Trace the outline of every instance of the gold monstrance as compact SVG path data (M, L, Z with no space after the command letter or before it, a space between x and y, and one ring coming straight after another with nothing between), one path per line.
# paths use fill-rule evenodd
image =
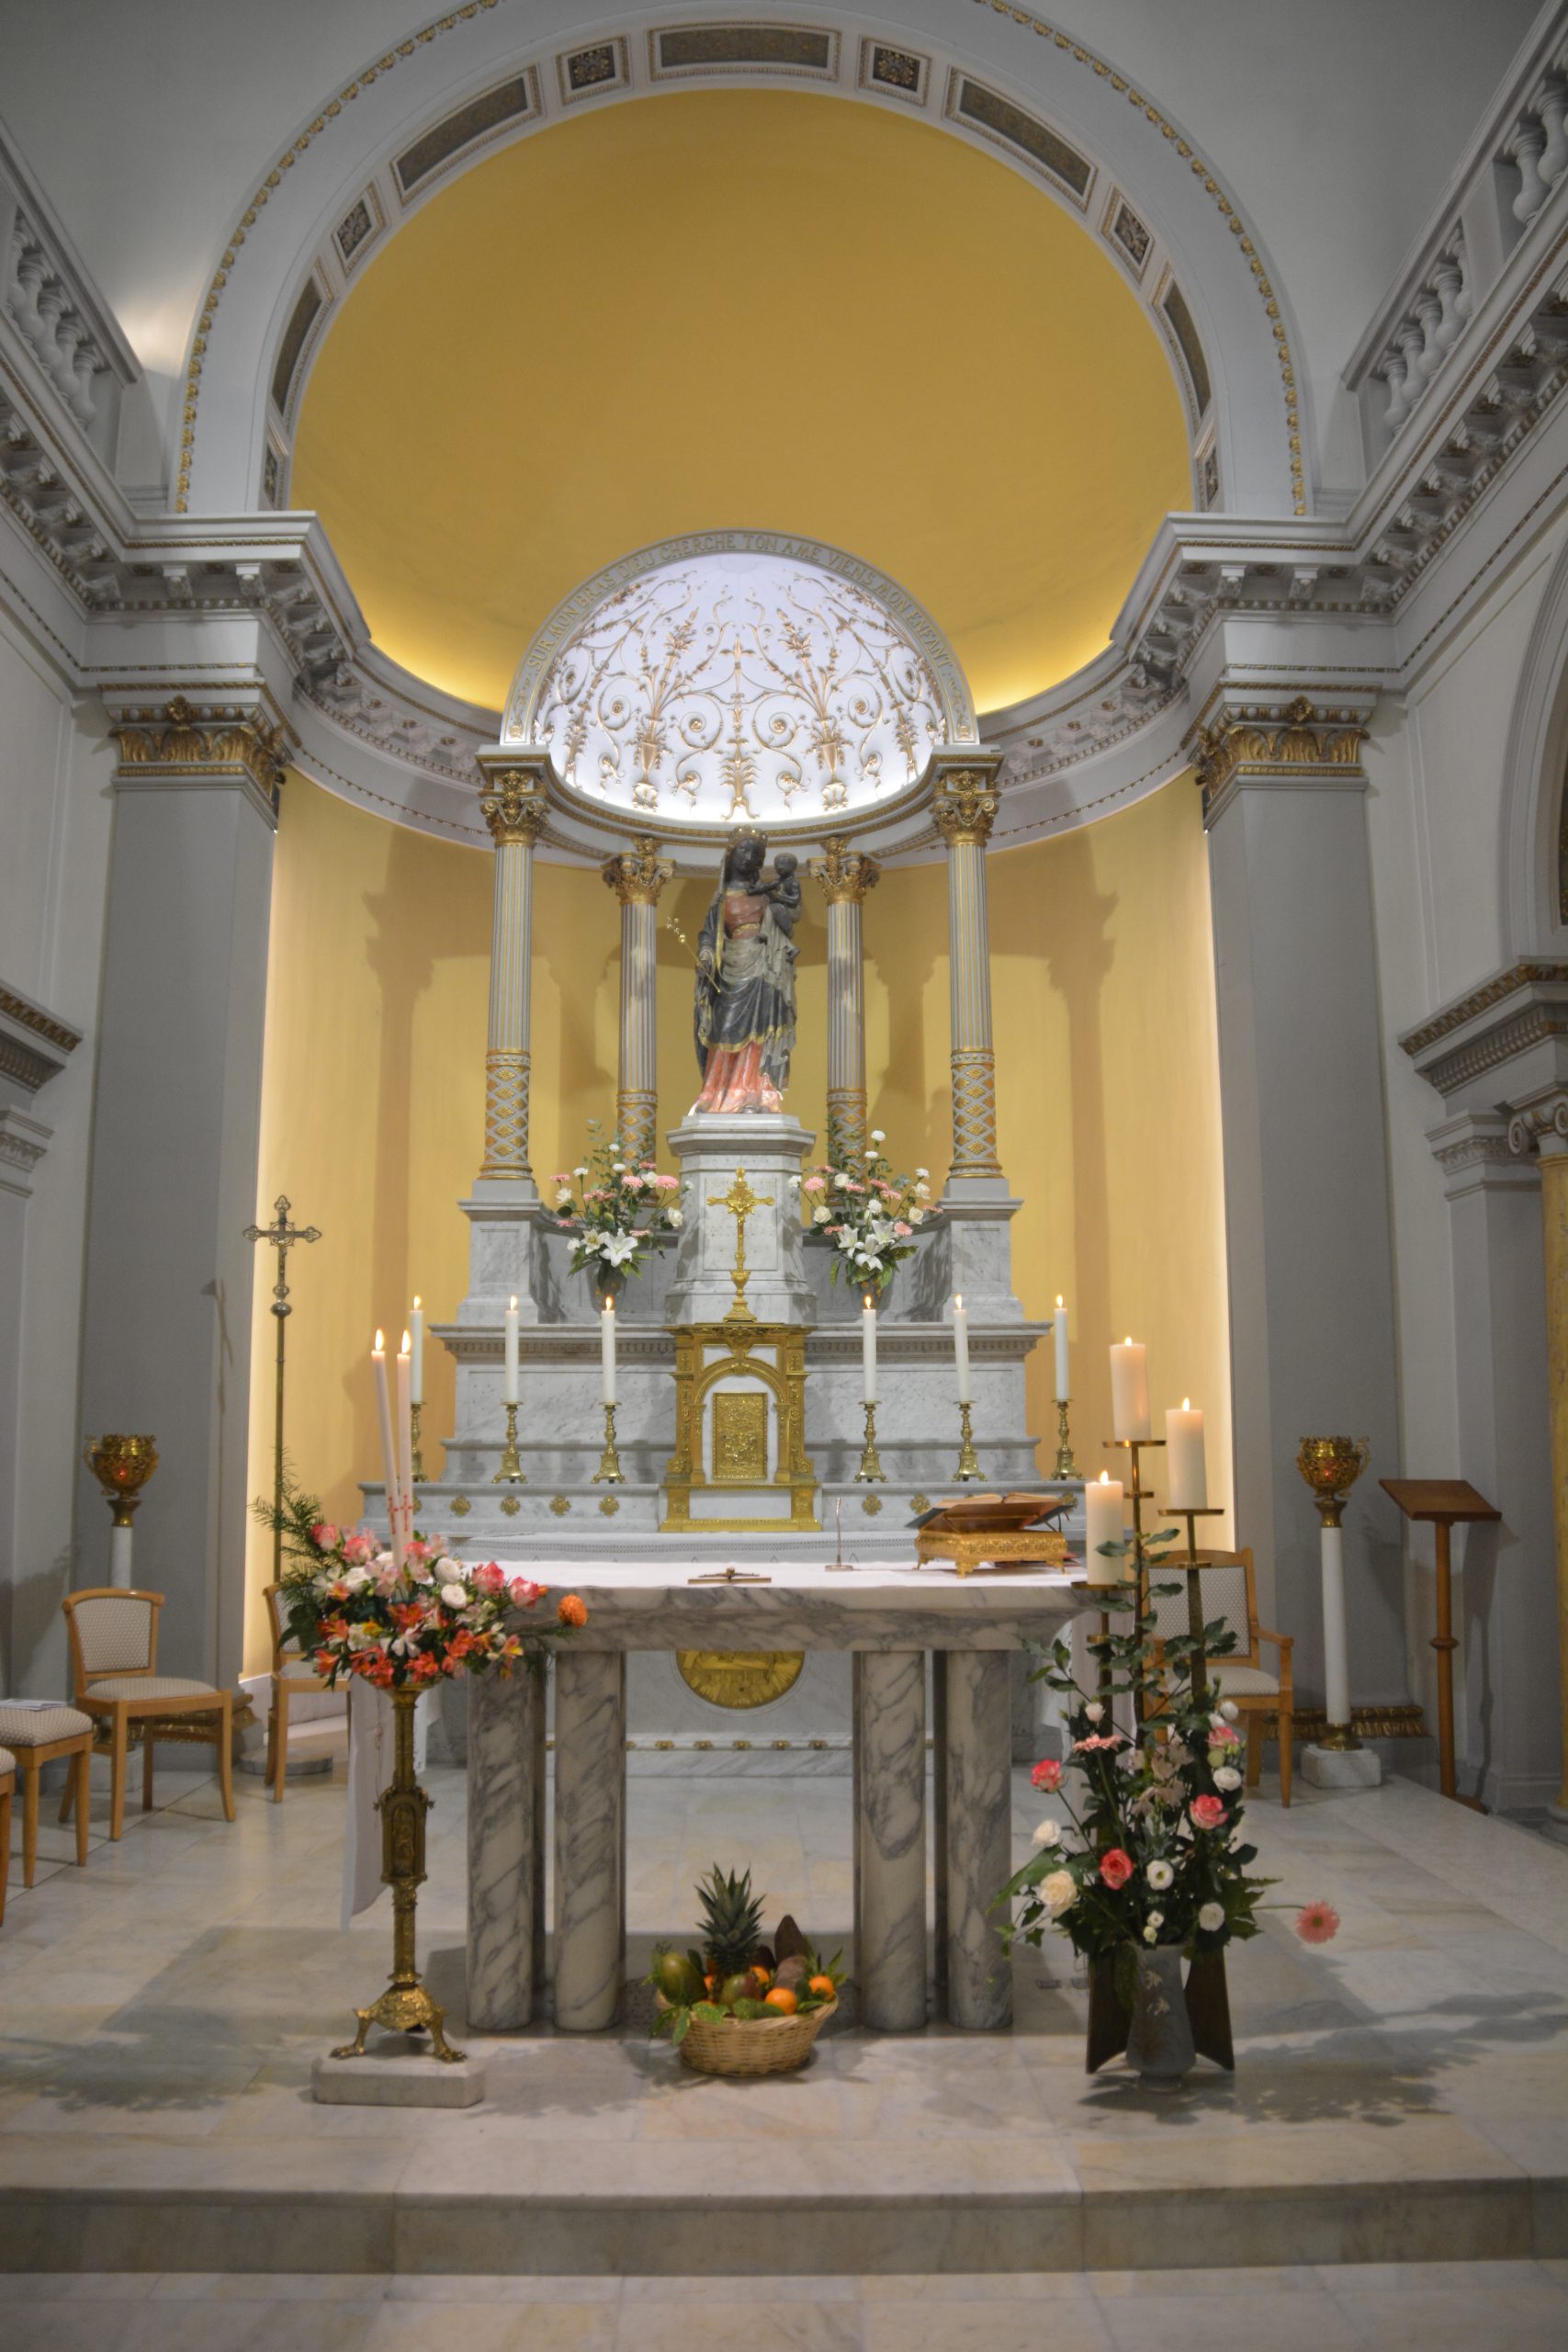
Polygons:
M735 1262L731 1275L737 1297L724 1320L732 1323L754 1323L757 1318L745 1297L748 1273L745 1253L745 1226L750 1216L757 1207L774 1204L773 1196L758 1196L752 1191L745 1169L738 1169L730 1191L716 1204L734 1216L737 1229Z

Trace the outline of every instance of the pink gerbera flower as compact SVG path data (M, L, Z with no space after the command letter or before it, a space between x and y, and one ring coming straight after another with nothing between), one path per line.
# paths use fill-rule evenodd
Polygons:
M1339 1916L1326 1901L1318 1899L1304 1905L1298 1914L1295 1922L1296 1932L1303 1941L1311 1944L1326 1943L1336 1936L1341 1924Z

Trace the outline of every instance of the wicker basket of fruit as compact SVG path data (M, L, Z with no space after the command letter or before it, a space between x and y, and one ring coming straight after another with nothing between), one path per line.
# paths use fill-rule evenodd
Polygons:
M711 2075L754 2076L789 2072L808 2061L818 2031L835 2012L841 1974L836 1961L821 1963L791 1917L782 1919L771 1948L761 1935L761 1900L751 1895L750 1871L738 1878L716 1866L696 1890L703 1911L702 1951L656 1950L650 1980L658 2001L654 2033L667 2035L690 2068Z

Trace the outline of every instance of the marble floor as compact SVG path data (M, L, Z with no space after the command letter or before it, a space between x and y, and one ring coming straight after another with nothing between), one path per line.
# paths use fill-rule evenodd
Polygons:
M314 2106L310 2063L385 1978L389 1937L384 1906L337 1930L342 1769L272 1804L255 1781L239 1780L237 1823L223 1824L212 1783L170 1770L118 1848L103 1839L104 1792L85 1872L52 1829L34 1890L14 1879L0 1945L0 2344L176 2345L199 2325L293 2344L570 2345L1007 2346L1071 2315L1075 2346L1183 2343L1207 2321L1290 2346L1427 2343L1441 2322L1480 2347L1568 2342L1568 1851L1397 1781L1372 1793L1255 1804L1249 1818L1281 1903L1326 1896L1345 1919L1333 1946L1300 1947L1283 1910L1231 1962L1237 2075L1201 2067L1177 2099L1145 2095L1122 2068L1082 2074L1083 1999L1066 1942L1019 1957L1014 2029L999 2036L826 2034L804 2075L750 2085L702 2081L642 2036L465 2038L491 2055L490 2098L466 2114ZM747 1779L634 1778L627 1846L634 1965L657 1936L692 1933L691 1883L713 1861L739 1862L828 1949L848 1937L849 1782ZM421 1942L434 1985L461 2018L463 1780L438 1770ZM1043 1806L1019 1774L1014 1815L1021 1858Z

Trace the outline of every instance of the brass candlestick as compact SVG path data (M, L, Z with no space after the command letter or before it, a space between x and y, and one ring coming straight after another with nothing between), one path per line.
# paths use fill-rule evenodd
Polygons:
M961 1427L961 1446L955 1476L959 1482L979 1481L983 1474L972 1438L972 1408L969 1401L960 1401Z
M1187 1555L1186 1562L1189 1633L1197 1645L1190 1670L1194 1706L1204 1705L1207 1692L1207 1662L1204 1645L1204 1623L1194 1525L1199 1516L1223 1516L1223 1507L1179 1507L1166 1504L1162 1510L1185 1521L1187 1532Z
M604 1406L605 1427L605 1442L592 1483L620 1484L625 1482L615 1442L615 1420L616 1408L613 1403Z
M383 1883L391 1888L393 1907L393 1969L387 1989L367 2007L355 2010L358 2030L354 2042L334 2048L333 2057L344 2060L365 2054L367 2037L372 2023L396 2033L429 2032L434 2057L450 2063L462 2061L467 2053L446 2041L445 2013L423 1984L414 1959L417 1891L425 1879L425 1816L432 1800L415 1780L413 1759L414 1710L419 1693L413 1686L403 1686L389 1692L394 1713L394 1769L391 1782L378 1801L383 1828Z
M528 1483L522 1468L517 1444L517 1404L509 1402L506 1406L506 1434L499 1467L491 1483L518 1485Z
M1058 1418L1059 1444L1053 1475L1058 1478L1077 1479L1081 1475L1072 1452L1068 1421L1069 1399L1063 1397L1056 1400Z
M855 1476L857 1482L885 1483L885 1476L876 1445L875 1404L869 1402L864 1405L864 1440L859 1464Z
M423 1463L421 1428L422 1405L416 1401L411 1405L411 1466L412 1480L416 1486L424 1482L426 1476Z

